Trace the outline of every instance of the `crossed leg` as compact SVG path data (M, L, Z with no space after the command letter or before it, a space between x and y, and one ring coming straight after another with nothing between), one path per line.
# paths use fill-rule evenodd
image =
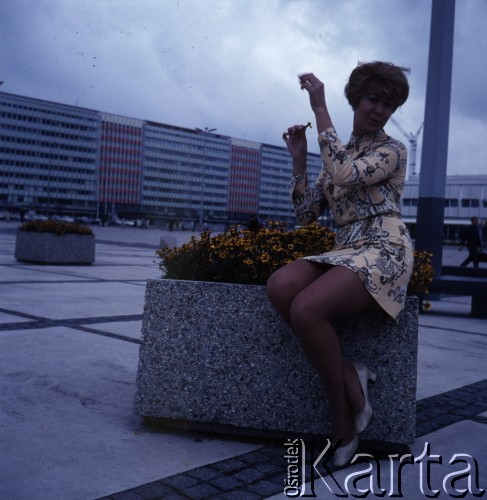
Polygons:
M325 266L304 260L298 260L276 271L268 280L267 291L270 300L274 307L290 326L297 337L305 353L323 380L329 399L332 422L333 436L335 440L341 439L345 445L352 440L355 433L354 426L354 416L363 409L365 402L356 371L352 363L342 356L339 338L329 320L335 316L354 314L378 307L377 303L366 290L359 278L349 269L339 266Z

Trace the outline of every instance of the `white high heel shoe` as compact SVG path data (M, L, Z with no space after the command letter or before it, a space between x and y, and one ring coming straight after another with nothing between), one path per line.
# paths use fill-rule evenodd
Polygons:
M355 416L355 429L357 434L362 433L368 425L373 415L373 410L370 404L368 396L368 381L376 382L377 374L369 369L361 363L353 363L356 370L365 400L365 405L363 410Z
M337 448L333 456L333 465L337 467L342 467L348 464L354 456L359 444L359 437L355 434L352 440L348 445L341 447Z

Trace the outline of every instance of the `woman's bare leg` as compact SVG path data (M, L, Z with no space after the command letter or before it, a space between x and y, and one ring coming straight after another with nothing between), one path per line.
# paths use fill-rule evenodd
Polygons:
M301 291L312 283L324 273L327 269L305 260L297 260L282 267L272 274L269 279L267 285L267 294L273 306L290 327L290 311L292 302Z
M278 311L288 322L299 339L305 353L317 370L325 384L329 400L332 419L333 434L335 439L343 439L345 445L354 437L354 415L363 409L364 402L356 372L352 364L343 358L338 337L329 319L338 315L355 314L378 306L357 276L350 270L337 266L323 272L323 268L307 261L297 261L295 266L283 269L282 275L276 275L275 279L269 281L268 291L270 299Z

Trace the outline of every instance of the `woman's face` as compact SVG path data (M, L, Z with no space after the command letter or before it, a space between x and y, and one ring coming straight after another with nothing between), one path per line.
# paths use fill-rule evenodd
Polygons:
M353 131L354 135L363 135L375 133L384 127L394 111L394 104L387 98L378 84L372 81L370 82L366 92L361 98L357 107L354 112Z

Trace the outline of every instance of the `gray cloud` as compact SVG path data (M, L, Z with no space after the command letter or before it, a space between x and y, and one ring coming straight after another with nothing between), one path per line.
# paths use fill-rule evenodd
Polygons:
M427 70L431 0L265 0L118 0L3 0L0 4L0 59L4 91L93 108L124 115L189 127L215 127L223 134L279 145L282 131L290 124L309 121L312 117L305 94L298 89L297 73L313 70L325 83L328 101L336 128L344 139L350 134L352 114L343 96L343 87L351 70L359 60L388 60L411 68L411 93L409 101L397 112L395 118L407 132L415 132L423 120ZM487 3L482 0L457 1L449 165L449 173L485 173L481 158L485 158L487 146L476 138L487 133L485 118L487 104L483 93L486 71L484 64L486 35L481 22L487 17ZM402 133L391 123L387 131L401 139Z

